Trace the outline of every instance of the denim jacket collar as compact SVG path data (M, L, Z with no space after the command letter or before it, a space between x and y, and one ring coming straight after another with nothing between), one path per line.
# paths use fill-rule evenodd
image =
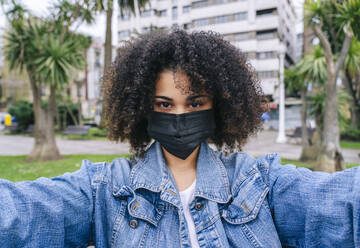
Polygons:
M134 190L141 188L144 188L154 192L160 192L160 198L176 206L180 206L180 199L178 196L178 192L175 181L170 171L165 162L160 143L155 141L148 150L144 159L135 164L131 172L130 179L131 185ZM226 170L223 164L215 155L214 151L210 148L206 142L202 142L198 156L195 192L195 197L200 197L220 203L227 203L231 197L229 181L227 175Z

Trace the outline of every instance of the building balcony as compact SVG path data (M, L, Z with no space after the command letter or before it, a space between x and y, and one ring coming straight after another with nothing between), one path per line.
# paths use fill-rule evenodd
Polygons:
M278 28L280 24L279 23L279 19L278 15L273 15L271 16L262 16L256 17L253 30L254 29L259 30L263 30L275 28Z
M278 1L261 0L255 0L255 2L255 6L256 10L262 9L266 9L271 8L278 7ZM253 1L254 1L254 0L251 0Z
M271 59L265 59L261 60L259 59L255 59L250 61L253 66L254 66L256 70L261 71L275 71L279 70L279 66L280 66L278 58L273 58Z
M243 1L234 2L225 4L212 5L205 7L199 8L195 8L191 9L191 16L195 17L198 19L217 16L220 15L224 15L231 14L239 12L245 12L249 11L249 9L247 5L247 2Z

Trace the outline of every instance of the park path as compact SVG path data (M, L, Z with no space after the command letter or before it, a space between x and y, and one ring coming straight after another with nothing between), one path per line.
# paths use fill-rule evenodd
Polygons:
M255 137L250 138L247 144L244 146L243 151L253 156L261 156L266 154L275 152L279 153L282 158L293 159L297 160L299 158L301 151L301 146L293 144L280 144L276 143L277 132L271 131L262 131ZM129 153L129 143L117 143L104 140L69 140L61 138L57 138L57 143L60 150L61 154L120 154ZM0 155L21 155L30 153L35 139L31 137L15 135L0 135ZM360 163L360 158L359 156L360 150L354 149L343 149L343 154L346 162L356 163Z

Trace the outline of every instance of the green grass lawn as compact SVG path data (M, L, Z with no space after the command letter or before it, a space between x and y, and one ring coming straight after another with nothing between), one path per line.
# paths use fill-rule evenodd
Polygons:
M60 175L66 172L72 172L77 170L81 167L81 162L83 159L87 159L93 162L101 162L105 161L110 162L114 159L120 157L129 157L129 155L105 155L83 154L78 155L64 155L62 160L43 162L25 162L26 156L0 156L0 178L9 180L14 182L28 180L33 180L39 177L52 177ZM293 164L299 167L306 167L310 169L314 168L314 163L305 163L294 160L282 159L281 164ZM355 166L359 166L359 164L351 163L347 163L348 168Z
M360 149L360 142L355 142L341 141L340 144L341 147L344 148Z
M106 130L103 130L95 127L91 127L93 128L90 128L88 134L83 135L77 134L64 134L61 132L57 132L55 133L56 137L73 140L106 140L107 138L107 134ZM32 137L35 135L32 133L13 133L9 131L7 131L3 134L10 135L18 135Z
M114 159L118 157L125 157L129 155L105 155L83 154L78 155L64 155L62 160L42 162L25 162L26 156L0 156L0 178L1 178L13 181L33 180L39 177L52 177L60 175L66 172L72 172L77 170L81 167L81 162L83 159L87 159L93 162L101 162L106 161L110 162Z

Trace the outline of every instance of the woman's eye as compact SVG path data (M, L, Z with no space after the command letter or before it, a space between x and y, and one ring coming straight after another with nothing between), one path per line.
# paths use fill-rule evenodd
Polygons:
M190 105L191 108L197 108L201 106L202 104L199 102L192 102Z
M166 102L159 102L156 104L160 107L165 108L169 108L171 106L170 103Z

